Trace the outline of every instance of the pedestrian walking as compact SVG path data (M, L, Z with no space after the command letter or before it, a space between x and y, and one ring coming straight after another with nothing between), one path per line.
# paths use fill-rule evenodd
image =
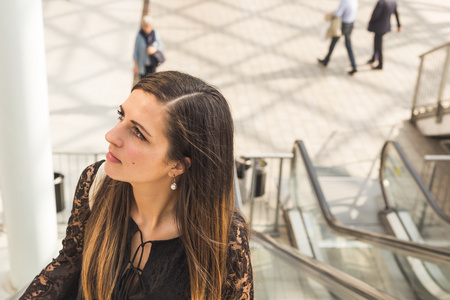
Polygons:
M155 73L158 62L155 56L155 53L162 50L163 45L158 32L153 29L152 20L151 16L145 15L142 20L142 24L141 28L136 37L134 51L133 55L134 63L134 74L139 74L141 79L150 73Z
M351 34L353 30L355 20L358 7L358 0L341 0L338 8L331 16L335 18L340 17L342 21L341 26L341 31L345 38L345 44L348 54L352 69L347 73L350 75L354 75L357 71L357 69L351 43ZM319 64L325 67L327 66L330 60L334 48L340 37L341 36L332 37L328 53L324 59L318 59Z
M383 68L382 40L384 35L385 34L391 31L391 22L390 24L391 15L394 14L396 18L397 24L397 30L399 33L403 30L400 23L396 0L379 0L376 5L373 11L368 27L368 31L374 32L374 50L372 58L366 63L372 64L378 60L378 65L371 68L377 70L382 70Z

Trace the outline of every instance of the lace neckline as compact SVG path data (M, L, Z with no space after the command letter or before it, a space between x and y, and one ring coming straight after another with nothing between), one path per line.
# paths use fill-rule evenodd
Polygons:
M152 248L158 244L170 243L178 241L181 238L177 237L171 239L163 240L154 240L144 241L142 232L134 220L130 216L127 239L127 253L130 253L131 243L133 237L137 232L139 235L140 243L134 252L129 258L127 254L125 265L125 270L122 271L122 275L118 282L116 295L119 297L116 299L127 299L131 291L136 288L141 291L145 290L144 280L142 275L150 259L151 254L153 251L152 249L148 255L147 260L142 269L140 267L144 257L145 247L147 244L151 244Z
M143 243L142 234L142 233L135 221L134 221L132 217L129 217L128 236L129 234L130 240L127 242L131 242L131 239L134 234L138 231L140 232L141 236L141 240ZM151 240L145 241L145 243L160 244L158 243L172 242L180 239L179 235L178 237L173 238L164 240Z

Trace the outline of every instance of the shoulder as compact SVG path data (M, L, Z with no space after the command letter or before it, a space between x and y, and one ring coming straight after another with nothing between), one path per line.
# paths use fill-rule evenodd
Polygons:
M94 180L96 176L98 172L99 174L99 169L103 169L104 167L104 161L106 160L102 160L97 162L96 162L86 167L83 171L80 177L80 179L82 179L85 181L90 182L94 181Z
M378 1L375 6L375 8L376 8L380 9L384 4L385 6L385 2L383 1Z
M248 251L249 235L249 230L248 226L243 217L240 213L234 212L232 219L231 226L229 234L229 242L228 249L229 255L234 256L233 253L235 254L236 251Z
M139 31L136 36L136 43L146 43L145 39Z
M235 212L233 216L229 238L227 264L227 277L224 283L223 295L222 299L253 299L253 279L251 262L249 244L249 230L244 218L239 213Z
M340 4L346 7L350 7L354 5L356 2L357 4L357 0L342 0Z
M93 178L91 186L89 190L89 202L90 208L92 208L94 196L95 196L100 187L107 175L104 169L104 161L99 161L101 162L96 163L94 167L96 168L95 174L92 176L95 178Z
M93 182L95 179L98 172L100 168L103 164L105 160L103 160L92 164L86 167L82 172L79 179L75 197L79 199L85 198L89 195L89 191Z

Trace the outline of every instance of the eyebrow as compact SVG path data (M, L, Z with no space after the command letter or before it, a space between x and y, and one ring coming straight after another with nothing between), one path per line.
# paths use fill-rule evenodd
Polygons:
M152 136L142 125L137 122L133 120L130 121L130 122L146 133L148 136L152 137ZM120 105L120 108L123 113L124 117L125 115L125 111L122 105Z
M149 133L147 131L142 125L137 122L133 120L129 121L132 123L147 134L147 135L151 137L153 136Z

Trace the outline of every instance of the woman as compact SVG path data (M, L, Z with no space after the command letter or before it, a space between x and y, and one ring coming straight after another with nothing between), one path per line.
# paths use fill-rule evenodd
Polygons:
M105 135L110 144L105 163L99 162L88 167L81 176L75 195L73 209L60 255L36 277L21 299L43 298L50 299L253 299L253 287L247 228L243 219L235 210L233 192L233 122L227 102L219 91L200 80L189 75L173 71L153 73L135 85L129 98L120 106L118 124Z
M134 74L139 74L141 80L145 75L156 72L156 69L159 63L156 58L155 53L162 50L163 44L159 35L158 32L153 29L152 22L152 18L147 15L142 18L142 25L140 30L137 34L135 41L133 56L134 64Z

